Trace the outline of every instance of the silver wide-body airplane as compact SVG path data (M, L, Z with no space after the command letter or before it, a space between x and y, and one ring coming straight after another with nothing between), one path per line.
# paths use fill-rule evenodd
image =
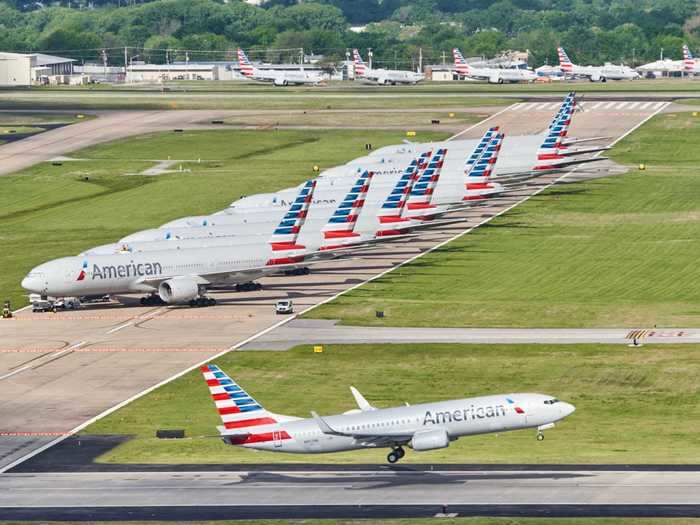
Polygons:
M224 442L246 448L289 453L326 453L371 448L391 448L386 459L393 464L405 455L404 447L409 447L416 451L426 451L444 448L460 437L532 428L537 429L537 440L544 439L543 431L574 412L574 406L550 396L536 393L516 393L478 397L380 409L373 406L352 386L351 390L359 407L342 414L322 417L312 411L312 418L301 418L276 414L267 410L216 365L204 365L201 370L223 423L217 427Z

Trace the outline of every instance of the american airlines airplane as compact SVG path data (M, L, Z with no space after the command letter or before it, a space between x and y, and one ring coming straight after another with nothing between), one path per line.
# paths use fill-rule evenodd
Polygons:
M462 54L458 48L454 48L453 53L455 69L458 75L462 79L485 80L489 82L498 84L520 82L532 82L537 79L537 74L529 69L509 68L479 68L473 67L467 63Z
M684 44L682 48L683 52L683 63L684 71L688 74L696 74L700 73L700 62L694 58L687 44Z
M359 408L341 414L322 417L311 411L312 418L301 418L271 413L217 366L211 364L200 367L223 424L217 428L225 443L252 449L280 452L310 454L346 451L367 448L390 448L387 458L388 463L395 463L405 456L404 446L418 452L445 448L459 437L532 428L537 430L537 440L544 439L543 431L554 427L555 423L575 412L574 406L548 395L532 393L515 393L477 397L380 409L371 405L356 388L350 387Z
M400 70L378 69L370 69L365 63L357 49L353 49L354 72L357 78L383 85L410 84L415 84L425 79L424 74L410 71Z
M589 78L591 82L605 82L608 80L632 80L640 78L639 74L632 68L622 65L616 65L607 63L603 66L580 66L572 63L564 49L561 47L557 48L561 70L566 76L575 77L584 77Z
M280 71L268 69L258 69L252 65L244 51L238 48L238 58L240 70L244 76L253 80L272 83L276 86L282 86L308 84L318 85L323 80L319 74L305 71L302 69L295 71Z

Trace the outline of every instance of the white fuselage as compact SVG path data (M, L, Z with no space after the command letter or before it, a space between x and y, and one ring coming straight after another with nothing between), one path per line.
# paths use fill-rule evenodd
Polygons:
M423 74L410 71L398 70L376 69L367 69L364 74L359 78L383 85L408 84L415 84L421 81L426 77Z
M574 406L540 394L505 394L365 411L355 410L345 414L323 417L324 421L339 434L351 434L355 435L337 435L324 432L315 419L301 419L276 415L277 423L255 427L244 433L220 428L221 435L227 443L255 449L294 453L325 453L368 448L409 445L416 450L426 450L448 446L449 442L465 436L540 427L553 424L574 412ZM381 439L360 436L364 435L381 436ZM444 443L439 442L443 434L446 438Z

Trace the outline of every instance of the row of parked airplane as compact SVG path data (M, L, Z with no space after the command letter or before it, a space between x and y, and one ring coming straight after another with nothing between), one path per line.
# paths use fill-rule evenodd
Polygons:
M351 255L374 244L392 241L408 242L423 229L443 223L447 214L503 198L519 190L526 181L549 172L602 159L588 154L600 152L603 148L573 147L584 142L567 136L575 106L574 95L568 95L546 131L536 135L506 137L496 128L489 129L480 140L460 140L426 143L407 143L385 147L341 166L330 169L295 188L243 198L217 213L176 219L154 229L137 232L108 245L95 247L75 256L64 257L37 266L21 281L24 288L33 293L54 298L144 293L142 304L165 303L207 307L215 302L206 293L212 287L243 285L266 275L301 272L323 260Z
M454 68L459 80L473 80L499 84L519 82L534 82L540 75L532 69L488 67L477 67L469 64L458 48L453 48ZM580 65L573 63L564 49L560 46L557 50L559 59L559 71L567 78L586 78L593 82L605 82L609 80L632 80L640 78L640 74L634 69L625 65L607 64L602 66ZM238 49L238 58L240 70L244 76L253 80L272 83L279 86L310 84L318 85L324 81L318 72L304 70L282 71L254 67L242 49ZM360 80L381 85L415 84L425 79L423 73L404 70L380 69L370 68L364 61L358 49L352 49L355 78ZM700 62L694 58L688 46L683 44L683 59L678 68L688 74L700 74Z

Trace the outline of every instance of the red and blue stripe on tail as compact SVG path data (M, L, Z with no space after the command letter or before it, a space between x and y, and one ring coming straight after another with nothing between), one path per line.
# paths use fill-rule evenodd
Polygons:
M316 180L309 180L303 184L300 191L291 206L274 231L269 241L272 251L276 253L281 252L297 252L305 250L305 246L297 244L298 237L302 227L306 220L313 196L316 185ZM277 256L267 261L267 265L286 264L297 262L303 259L304 255L297 253L290 253L279 257Z
M440 176L447 150L441 147L433 156L427 166L413 186L406 204L407 210L419 210L434 207L431 203L434 191Z
M339 239L346 238L357 237L360 235L354 232L355 226L360 212L363 208L373 174L374 172L364 171L358 178L348 193L340 204L336 209L326 225L322 229L324 239ZM322 249L330 249L330 246L326 246Z

